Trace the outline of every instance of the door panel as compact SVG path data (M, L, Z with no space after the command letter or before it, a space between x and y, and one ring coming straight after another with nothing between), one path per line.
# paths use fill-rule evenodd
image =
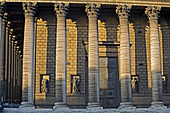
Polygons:
M99 70L100 80L100 99L101 103L104 108L115 107L115 108L118 107L119 103L118 102L119 99L118 94L119 89L118 82L119 78L118 80L119 75L118 70L118 58L108 57L101 57L100 59L99 57L100 65L99 63L100 72Z

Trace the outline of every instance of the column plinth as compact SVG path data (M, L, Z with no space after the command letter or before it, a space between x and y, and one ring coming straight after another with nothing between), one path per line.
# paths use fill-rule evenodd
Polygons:
M87 109L102 109L102 108L99 101L99 87L100 89L99 82L99 54L98 37L98 17L101 5L102 4L97 4L91 3L86 5L86 10L88 18L89 23L88 40L88 45L89 49L88 56L88 94L89 97Z
M131 7L132 6L122 5L118 5L116 9L116 13L118 14L120 25L120 73L121 73L120 77L121 93L121 102L119 108L131 108L129 109L135 108L132 103L131 88L131 72L130 65L131 67L130 56L130 47L129 30L129 24L128 19Z
M55 78L56 80L55 85L56 91L55 93L56 101L54 105L53 109L69 109L69 107L67 105L67 72L67 46L66 29L66 17L68 10L69 4L67 3L55 3L54 7L55 13L56 11L57 22L56 45L56 74Z
M166 106L164 106L164 104L162 100L162 83L161 66L161 60L160 43L159 33L158 20L158 14L160 13L161 7L153 6L149 6L148 8L147 6L145 13L148 17L149 18L150 30L150 41L151 57L151 68L152 84L152 102L150 108L160 109L161 108L166 108Z
M25 17L25 22L24 35L24 39L23 56L23 67L22 84L22 102L20 108L35 108L33 100L33 75L34 57L34 17L36 5L36 3L29 2L25 2L24 4L23 2L23 6Z

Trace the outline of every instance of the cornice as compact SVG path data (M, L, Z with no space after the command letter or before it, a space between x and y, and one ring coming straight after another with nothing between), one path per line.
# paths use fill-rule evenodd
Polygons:
M149 6L160 5L162 7L170 7L170 0L60 0L62 1L58 0L31 0L33 1L27 0L0 0L0 1L13 2L32 2L47 3L54 3L58 2L62 3L60 2L76 3L80 4L95 3L105 4L116 5L121 5L123 4L137 6Z

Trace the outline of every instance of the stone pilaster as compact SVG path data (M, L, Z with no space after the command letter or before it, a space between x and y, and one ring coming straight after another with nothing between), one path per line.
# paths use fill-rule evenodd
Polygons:
M23 6L25 17L25 22L24 35L23 58L23 68L22 85L22 102L20 108L35 108L33 100L33 74L34 56L34 18L36 6L36 3L29 2L25 2L24 4L23 2Z
M130 47L129 30L129 24L128 19L131 7L131 6L124 5L120 5L116 7L116 12L119 18L120 26L120 68L121 76L120 74L121 91L121 101L119 109L120 108L133 108L131 92L131 72L130 51Z
M162 84L161 65L161 61L160 44L159 32L158 23L158 16L160 12L161 8L162 7L156 6L149 6L148 8L147 6L145 13L148 17L150 26L150 41L151 57L151 68L152 84L152 99L151 108L165 108L164 104L162 100Z
M66 29L66 17L69 5L68 3L55 3L54 8L54 9L56 13L57 20L57 24L56 47L56 78L55 76L56 82L56 93L56 102L54 107L52 108L57 109L68 108L67 105L66 93L67 88L66 90L67 84L66 86L67 80L66 82L67 78L67 46Z
M86 5L86 9L85 9L87 13L89 23L88 40L88 46L89 50L88 55L88 94L89 92L88 96L89 96L88 104L87 108L99 108L100 110L99 95L99 87L100 89L99 82L99 54L98 37L98 17L101 5L102 4L97 4L91 3Z

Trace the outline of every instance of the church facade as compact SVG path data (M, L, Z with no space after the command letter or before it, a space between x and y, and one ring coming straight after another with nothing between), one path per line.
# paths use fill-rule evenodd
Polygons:
M132 1L124 0L119 1L115 0L65 0L61 1L49 0L50 1L38 0L31 1L23 0L6 0L0 2L0 39L1 47L0 51L1 61L1 71L0 92L1 102L6 108L11 105L20 104L19 108L37 108L41 107L66 108L95 108L99 109L104 108L133 108L137 107L141 108L146 107L157 108L170 107L170 16L170 0L136 0Z

